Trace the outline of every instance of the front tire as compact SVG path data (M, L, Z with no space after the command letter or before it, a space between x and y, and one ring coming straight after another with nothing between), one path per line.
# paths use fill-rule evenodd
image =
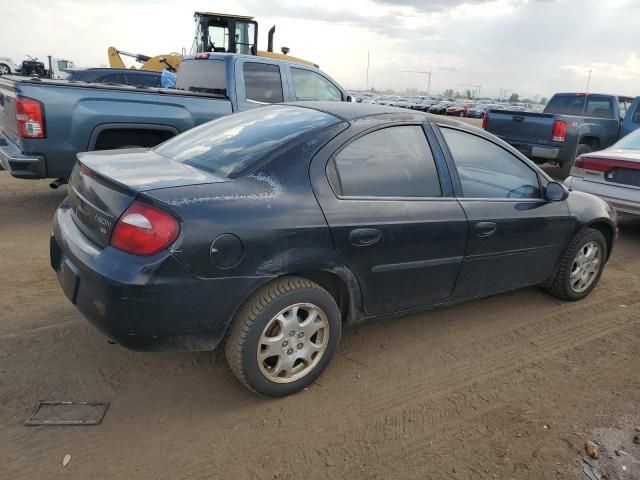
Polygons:
M236 377L251 391L270 396L281 397L300 391L315 381L333 357L341 335L341 317L339 309L333 297L316 283L301 277L287 277L275 281L260 289L243 307L235 318L225 348L228 365Z
M576 235L563 257L556 275L547 289L550 294L560 299L571 301L579 300L585 297L595 288L602 274L606 260L607 252L607 244L603 235L600 231L590 228L586 228Z
M12 73L10 68L8 65L1 63L0 64L0 75L9 75Z

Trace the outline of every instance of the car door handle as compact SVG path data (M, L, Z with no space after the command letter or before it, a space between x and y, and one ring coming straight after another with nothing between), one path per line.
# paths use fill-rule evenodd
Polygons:
M476 236L481 237L487 237L493 235L497 230L497 224L493 222L478 222L475 226L475 232Z
M382 232L376 229L366 228L362 228L360 229L356 229L351 231L349 235L349 240L352 245L357 246L367 246L375 244L382 236Z

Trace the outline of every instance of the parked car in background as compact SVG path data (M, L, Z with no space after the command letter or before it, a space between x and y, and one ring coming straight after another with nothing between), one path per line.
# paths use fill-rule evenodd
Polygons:
M393 95L391 96L384 96L380 97L373 102L376 104L386 106L393 106L394 103L399 101L402 97Z
M425 112L429 110L430 107L441 101L439 100L428 99L424 98L426 99L421 99L417 100L410 105L409 108L413 110L417 110L421 112Z
M253 56L223 53L204 53L184 58L177 73L176 89L169 89L36 79L8 76L0 78L0 99L5 107L0 109L0 162L14 177L28 179L49 178L68 179L76 160L75 155L80 151L103 150L137 146L151 147L206 121L236 112L259 107L265 104L299 100L323 100L346 101L351 98L331 77L317 68L296 62Z
M458 102L446 108L446 115L451 115L463 117L466 116L467 111L475 105L471 102Z
M420 99L412 103L409 108L413 109L414 110L426 112L428 111L430 107L440 102L440 100L434 99L429 99L425 98L427 99Z
M612 146L604 150L581 155L575 161L570 175L564 182L569 188L596 195L608 202L619 212L636 216L640 216L640 129L637 129L617 142Z
M54 216L50 261L65 295L91 323L117 343L136 350L212 350L224 340L227 361L234 374L249 390L278 397L302 390L316 380L337 350L343 325L458 302L532 285L543 285L552 295L565 300L580 300L595 289L615 240L615 213L605 201L581 192L569 192L511 147L479 129L443 118L437 122L422 113L355 103L305 103L266 106L209 122L151 149L81 153L70 180L69 193Z
M17 63L12 59L7 57L0 57L0 75L7 75L19 73L21 70L21 65Z
M631 131L640 127L640 120L637 113L640 106L640 97L635 98L605 94L559 93L552 97L542 113L514 112L509 110L495 111L490 110L485 117L484 128L509 143L537 163L554 162L560 166L563 178L568 176L574 160L577 156L606 148Z
M88 69L78 70L74 69L66 71L63 79L73 82L79 82L96 83L118 85L128 85L152 87L161 87L161 72L132 69L102 68L90 68Z
M405 98L401 98L400 100L394 102L389 106L393 106L401 108L411 108L412 102L409 100Z
M506 107L501 106L503 105L496 104L480 103L482 104L477 104L467 110L466 116L470 118L484 118L487 111L492 109L497 110L502 110Z
M447 101L442 101L438 103L437 103L428 108L428 113L437 114L444 114L446 113L446 109L454 103L455 102Z

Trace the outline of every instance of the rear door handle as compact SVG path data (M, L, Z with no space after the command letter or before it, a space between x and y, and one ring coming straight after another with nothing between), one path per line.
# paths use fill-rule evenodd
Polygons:
M349 235L349 240L352 245L357 246L367 246L372 245L379 241L382 235L381 231L376 229L368 228L363 228L357 229L351 231Z
M497 224L493 222L478 222L475 226L475 232L476 236L481 237L487 237L493 235L497 230Z

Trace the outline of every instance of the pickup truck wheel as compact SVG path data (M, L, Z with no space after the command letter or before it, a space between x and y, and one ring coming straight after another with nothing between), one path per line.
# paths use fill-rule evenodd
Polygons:
M226 342L225 350L227 361L233 373L249 390L269 396L281 397L300 391L315 381L330 361L336 349L341 333L341 317L339 309L333 297L316 283L301 277L286 277L269 284L258 291L237 314Z
M606 260L607 250L606 240L600 231L590 228L586 228L577 234L566 251L560 263L557 273L546 289L552 295L563 300L575 301L586 297L595 287L603 271Z
M592 148L586 144L579 144L576 151L576 154L574 158L564 163L560 167L560 176L563 180L570 175L571 169L576 158L581 155L592 152Z
M11 74L11 70L9 66L5 64L1 63L0 64L0 75L7 75Z

